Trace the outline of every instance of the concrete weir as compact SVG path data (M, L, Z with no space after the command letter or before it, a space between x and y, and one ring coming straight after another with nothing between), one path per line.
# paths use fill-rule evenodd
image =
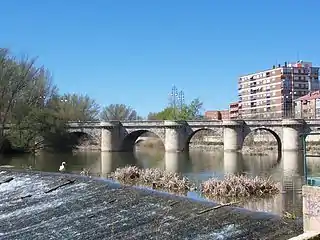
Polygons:
M71 175L64 175L49 173L4 171L0 170L0 239L85 239L236 239L288 239L298 235L303 232L302 223L294 220L284 220L277 216L264 213L256 213L238 208L228 207L214 208L215 204L208 202L201 202L182 197L130 187L124 187L105 180L88 178ZM66 183L68 179L76 180L72 184L68 184L56 189L53 187Z

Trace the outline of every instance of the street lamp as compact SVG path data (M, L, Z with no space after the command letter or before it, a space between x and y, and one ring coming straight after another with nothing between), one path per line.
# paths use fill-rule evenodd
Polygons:
M178 91L175 85L172 87L171 96L171 104L173 105L173 109L174 119L176 119L176 100L178 96Z
M182 91L180 91L178 95L178 98L180 110L181 112L184 102L184 92Z
M295 109L295 105L294 96L297 92L293 91L290 91L291 99L291 118L294 118Z

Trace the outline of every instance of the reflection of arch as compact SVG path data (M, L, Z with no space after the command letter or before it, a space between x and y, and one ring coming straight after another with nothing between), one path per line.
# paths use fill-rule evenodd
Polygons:
M242 155L243 160L244 170L245 172L249 172L254 175L259 174L262 172L270 172L274 171L271 169L277 169L281 163L281 159L279 159L279 154L277 153L271 153L267 155L255 156L257 155L245 155L247 154Z
M130 133L126 136L124 138L122 142L121 147L122 151L128 152L132 152L134 150L134 146L136 142L137 139L143 134L151 132L153 134L160 139L161 139L162 145L164 146L163 140L156 134L150 131L146 130L138 130Z
M6 154L4 153L8 153L12 151L12 145L10 141L6 138L2 139L0 139L0 154L2 153Z
M277 142L278 153L278 157L280 160L281 156L282 144L281 139L278 134L274 131L268 128L263 127L259 127L259 128L254 129L247 133L244 138L243 141L244 142L247 137L252 133L253 134L260 130L264 130L272 134L275 138Z
M218 138L212 141L213 144L219 145L223 146L222 131L220 135L219 132L213 129L209 128L201 128L192 132L188 137L186 141L186 145L185 148L188 152L189 150L189 145L191 141L192 138L198 133L202 131L204 131L212 133L213 134L206 134L206 137L213 136Z

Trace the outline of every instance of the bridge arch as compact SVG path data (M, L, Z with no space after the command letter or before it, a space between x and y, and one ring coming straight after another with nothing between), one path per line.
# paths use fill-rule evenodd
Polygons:
M164 149L165 149L165 147L164 140L156 133L152 131L146 130L138 130L131 132L125 136L121 143L121 145L120 149L125 152L133 152L134 148L136 143L144 141L141 139L138 138L148 133L150 134L159 140Z
M75 148L85 148L89 146L90 146L90 149L93 149L92 145L97 145L97 148L101 147L98 144L100 143L95 143L94 138L92 135L86 132L82 131L71 131L73 132L69 132L69 136L67 140L67 144L70 148L74 149Z
M256 127L258 128L250 129L245 135L243 139L243 141L242 148L245 141L246 139L251 133L252 135L259 131L264 131L270 133L275 139L277 143L278 157L279 158L281 158L282 145L282 141L279 133L278 134L275 130L265 127Z
M190 145L190 143L206 143L206 145L210 145L223 146L223 130L221 127L218 131L216 128L212 128L205 127L197 129L196 129L192 131L189 135L186 140L185 146L185 150L188 151L189 151ZM220 129L220 133L219 131Z

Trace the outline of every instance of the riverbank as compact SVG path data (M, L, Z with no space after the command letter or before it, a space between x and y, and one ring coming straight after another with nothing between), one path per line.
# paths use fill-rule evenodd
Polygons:
M296 220L284 219L277 216L265 213L257 213L242 209L226 206L218 206L211 202L201 202L185 198L133 187L124 187L109 181L101 179L86 178L72 175L64 175L49 173L6 171L0 171L0 217L1 221L0 232L1 239L13 239L17 238L32 239L155 239L216 239L220 238L229 239L287 239L302 233L302 223ZM68 179L75 182L62 186ZM14 179L5 183L3 181L10 178ZM60 188L54 189L60 184Z

